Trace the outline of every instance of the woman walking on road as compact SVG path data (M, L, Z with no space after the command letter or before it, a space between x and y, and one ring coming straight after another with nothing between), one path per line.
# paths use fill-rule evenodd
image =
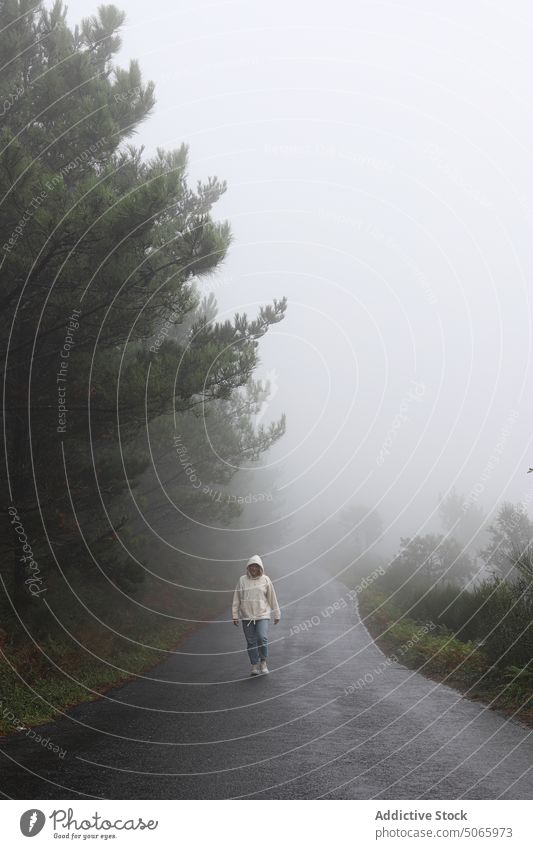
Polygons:
M234 625L238 626L241 618L247 645L248 654L252 667L250 675L255 676L269 673L267 665L268 645L268 628L272 612L274 616L274 624L278 624L280 620L280 611L272 581L264 572L262 560L258 555L254 555L248 562L246 568L246 574L240 577L233 596L232 615Z

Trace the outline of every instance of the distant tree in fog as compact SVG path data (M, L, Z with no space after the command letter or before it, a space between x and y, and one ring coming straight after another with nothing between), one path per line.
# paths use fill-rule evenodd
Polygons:
M390 564L389 570L395 572L398 578L405 580L412 578L415 574L420 578L429 579L433 582L444 581L463 583L469 578L473 570L473 562L459 542L453 538L446 538L441 535L429 534L422 536L418 535L412 538L401 538L399 552Z
M382 531L382 521L377 511L363 505L351 504L342 509L339 516L339 521L344 528L350 532L350 539L359 553L370 548L378 539Z
M500 575L514 578L518 577L517 562L529 548L530 543L533 539L533 523L529 518L523 505L504 502L499 509L496 519L487 529L489 537L489 542L486 547L479 552L480 557L490 566L494 567Z
M484 520L484 514L482 508L474 502L467 500L457 492L454 486L451 491L444 497L439 494L439 517L444 531L451 535L469 549L483 530Z

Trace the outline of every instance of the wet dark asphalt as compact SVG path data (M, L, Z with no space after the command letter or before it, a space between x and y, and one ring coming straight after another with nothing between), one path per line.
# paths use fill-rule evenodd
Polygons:
M282 624L271 628L270 675L251 679L241 630L229 622L204 625L181 643L178 651L145 676L112 689L101 700L76 707L58 721L42 726L38 731L68 751L63 760L22 735L0 741L2 769L0 788L5 796L18 799L115 798L268 798L291 799L327 798L442 799L530 799L533 795L533 734L528 728L394 663L384 667L384 656L371 640L343 583L310 566L287 578L270 562L268 572L274 580L283 609ZM366 676L366 684L355 689L352 684Z

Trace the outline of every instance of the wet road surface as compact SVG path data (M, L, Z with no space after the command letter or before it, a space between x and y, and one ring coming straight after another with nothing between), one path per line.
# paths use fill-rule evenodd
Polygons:
M529 799L533 796L533 736L529 728L395 663L388 662L369 636L346 586L315 566L284 575L271 558L267 570L275 582L283 613L282 623L270 629L270 674L251 679L242 631L228 621L204 625L183 641L176 653L142 677L109 690L102 699L73 708L58 721L42 726L38 732L68 751L63 760L21 734L1 740L2 772L0 790L10 798L279 798L490 799L494 798Z

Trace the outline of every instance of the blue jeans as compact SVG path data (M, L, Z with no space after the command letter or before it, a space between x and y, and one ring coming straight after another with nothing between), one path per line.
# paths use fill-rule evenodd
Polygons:
M268 628L270 621L269 619L261 619L256 621L248 620L242 620L243 629L247 644L247 650L250 661L253 666L261 660L266 660L268 653Z

